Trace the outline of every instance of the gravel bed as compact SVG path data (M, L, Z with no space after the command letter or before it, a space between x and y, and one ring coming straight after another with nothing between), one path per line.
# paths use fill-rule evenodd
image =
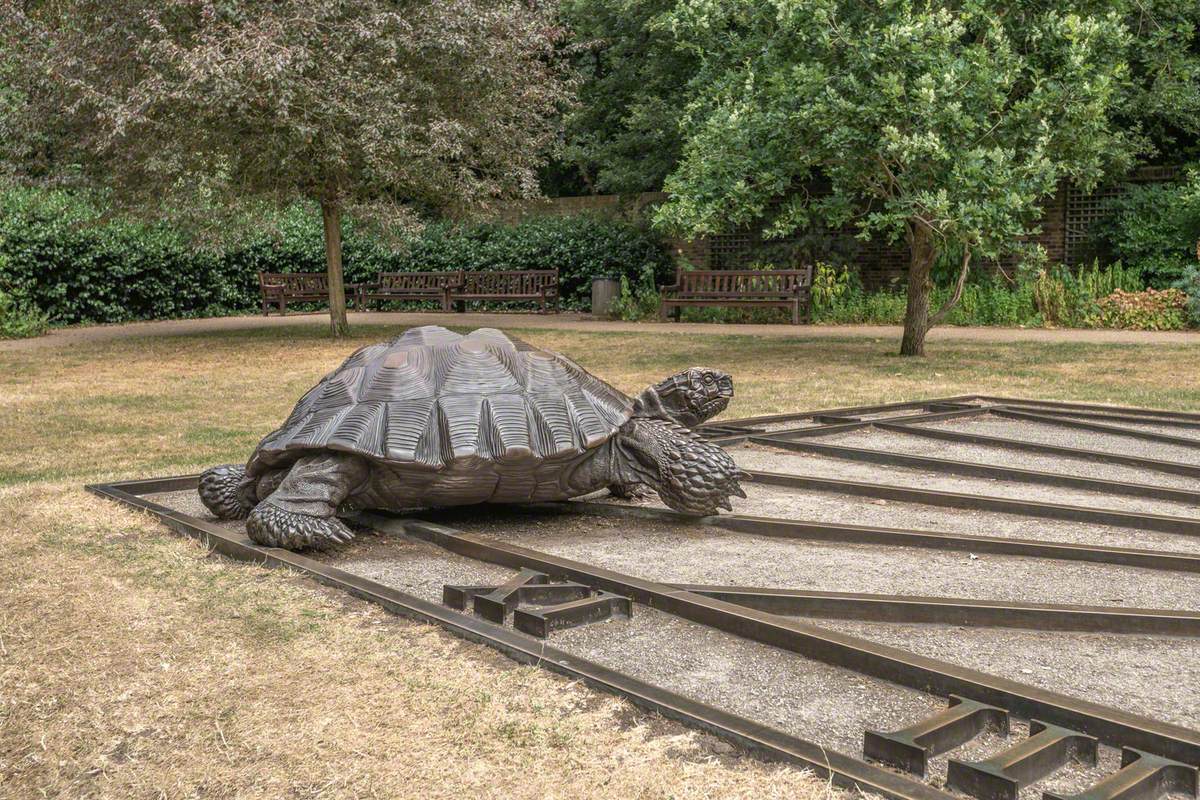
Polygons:
M683 582L732 583L1147 606L1189 606L1184 597L1200 597L1200 576L1010 557L982 557L905 548L813 544L740 535L709 528L639 523L634 534L622 520L540 512L497 511L444 514L458 527L652 579ZM618 620L554 634L550 643L561 649L854 756L860 755L864 729L895 730L941 709L943 700L637 606L632 621ZM1195 724L1193 705L1184 695L1195 682L1200 663L1193 640L1092 634L1042 634L1027 631L816 620L818 624L1017 679L1188 725ZM341 568L438 603L444 583L489 584L503 582L513 571L448 553L429 544L362 531L353 544L317 557ZM1117 751L1102 747L1100 766L1068 765L1049 778L1022 791L1020 800L1040 800L1041 792L1077 793L1120 766ZM989 732L930 763L930 782L941 785L948 758L980 759L1027 736L1027 726L1017 722L1008 737ZM191 491L150 496L161 504L211 520ZM236 531L241 522L221 523Z
M998 418L991 415L922 424L925 427L1030 441L1053 445L1121 454L1191 464L1200 464L1200 449L1182 446L1145 441L1133 438L1068 428L1042 423Z
M1103 493L1069 488L948 474L914 468L872 464L811 454L800 453L756 445L725 447L741 466L748 469L872 483L880 483L918 488L1077 506L1193 518L1200 516L1200 505Z
M737 514L824 522L936 531L1032 540L1041 540L1194 553L1200 552L1200 537L1140 530L1066 520L1057 520L1006 513L960 509L746 483L743 487L748 495L746 499L733 499L734 509Z
M818 542L755 536L703 526L689 526L538 511L526 513L496 508L483 517L476 510L430 514L455 527L661 582L722 584L788 588L1150 608L1200 610L1200 575L1080 562L899 547ZM440 601L442 583L487 582L507 571L447 553L424 543L407 543L401 560L396 551L376 552L378 538L365 533L333 556L366 576L385 575L423 598ZM216 521L203 509L193 491L151 495L147 499L239 531L243 523ZM449 559L464 571L445 580L423 578L423 559L435 557L441 565ZM488 578L472 569L490 570Z
M1084 459L1068 458L1010 450L1005 448L945 442L876 429L867 429L820 437L814 441L849 447L884 450L923 456L1074 475L1110 480L1193 490L1200 490L1200 482L1189 477Z
M1184 426L1177 426L1156 422L1151 418L1146 418L1142 421L1114 420L1109 420L1079 416L1079 417L1063 416L1064 419L1091 423L1095 423L1178 436L1184 438L1200 440L1200 428L1191 428ZM1050 415L1062 416L1066 409L1042 409L1034 407L1018 406L1012 406L1013 410ZM1115 409L1109 413L1116 415L1123 414L1120 410ZM1107 413L1097 411L1088 413Z
M1199 638L1082 632L1044 632L1024 629L984 628L927 624L890 624L828 619L812 619L816 624L993 674L1002 675L1052 691L1092 699L1113 707L1200 730L1200 711L1195 702L1195 688L1200 679L1200 642Z
M755 536L710 528L572 514L491 514L486 522L461 516L445 518L445 524L501 540L660 582L715 584L1076 604L1200 610L1200 574L1176 573L1119 566L1000 555L981 555L917 548L816 542Z

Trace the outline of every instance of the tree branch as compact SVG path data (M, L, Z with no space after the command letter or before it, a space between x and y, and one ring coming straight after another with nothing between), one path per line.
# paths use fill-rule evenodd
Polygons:
M971 248L966 245L954 291L947 301L933 316L929 321L928 328L937 327L960 300L965 286L965 281L969 271L971 256Z

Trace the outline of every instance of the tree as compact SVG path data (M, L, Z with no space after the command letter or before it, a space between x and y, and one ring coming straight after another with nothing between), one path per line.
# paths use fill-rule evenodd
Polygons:
M581 78L578 104L566 120L566 144L560 161L575 168L591 191L626 193L658 191L678 160L682 139L677 120L687 101L685 90L699 63L694 54L677 48L671 33L651 24L674 6L676 0L565 0L562 12L577 45L575 66Z
M660 223L700 235L764 219L770 234L782 235L821 220L833 225L853 223L862 236L881 235L906 242L909 252L907 311L901 354L923 355L925 335L959 299L973 256L995 256L1032 232L1040 200L1053 192L1060 178L1091 186L1114 164L1127 164L1136 146L1131 135L1113 124L1121 84L1129 78L1125 52L1129 36L1119 15L1074 13L1048 1L1033 14L1029 4L991 0L960 4L890 0L866 4L840 0L685 2L662 21L702 62L684 124L686 134L682 160L665 184L672 200L658 211ZM945 307L930 315L931 272L937 258L950 250L959 254L956 288Z
M304 198L319 205L324 224L333 334L347 331L341 259L342 216L348 211L365 219L393 223L409 218L414 208L459 214L507 197L537 195L537 169L558 133L558 119L571 90L557 50L562 33L550 5L539 0L357 0L331 3L324 0L60 0L56 2L0 1L0 85L6 83L0 132L8 167L22 179L49 182L72 180L107 189L116 206L151 215L187 210L203 214L247 204L280 207Z

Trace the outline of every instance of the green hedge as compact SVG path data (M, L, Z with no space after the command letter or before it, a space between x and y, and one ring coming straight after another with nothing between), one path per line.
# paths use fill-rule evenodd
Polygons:
M1095 227L1097 244L1111 257L1139 270L1148 286L1161 289L1169 287L1182 278L1185 269L1196 262L1197 241L1200 237L1200 173L1189 171L1185 179L1177 182L1127 186L1124 192L1107 203L1107 216Z
M258 272L324 272L324 254L320 218L316 210L301 206L288 210L269 226L273 233L254 236L219 250L193 247L184 236L164 225L102 219L100 210L86 199L64 193L16 189L0 192L0 288L34 303L56 324L113 322L237 314L258 308ZM371 280L378 271L525 269L559 268L564 307L581 309L589 304L591 276L601 274L638 276L648 269L664 279L671 275L671 255L662 239L642 226L603 216L540 217L518 224L430 225L394 250L347 222L344 233L345 278L350 282Z

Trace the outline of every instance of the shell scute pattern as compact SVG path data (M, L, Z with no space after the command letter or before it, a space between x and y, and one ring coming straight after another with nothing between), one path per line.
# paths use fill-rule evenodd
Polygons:
M492 463L559 462L605 442L631 416L631 399L567 359L536 348L493 329L480 329L466 336L431 326L411 329L390 342L361 348L302 398L283 426L260 443L259 453L274 462L288 452L327 448L356 453L406 469L440 470L453 460L476 459Z

